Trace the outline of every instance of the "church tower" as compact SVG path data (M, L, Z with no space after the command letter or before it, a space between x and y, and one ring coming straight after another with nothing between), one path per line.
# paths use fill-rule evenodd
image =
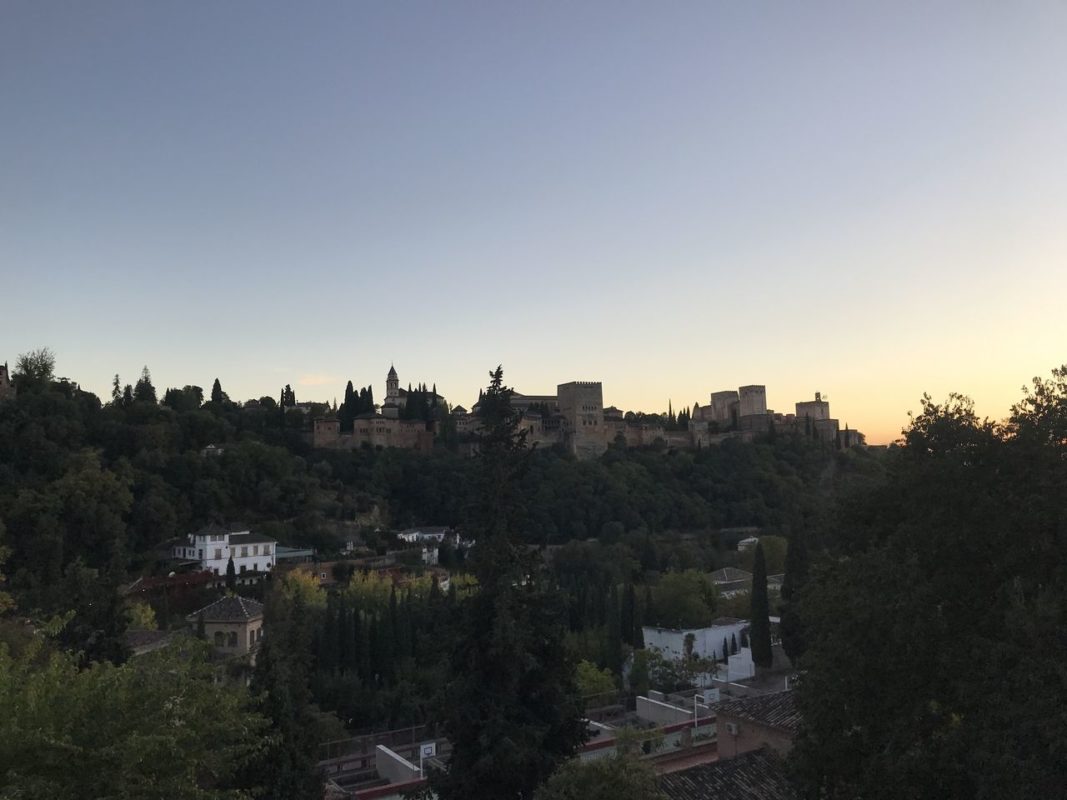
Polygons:
M391 365L387 378L386 385L386 401L395 404L399 397L399 380L395 368Z
M395 368L391 365L387 378L386 385L386 396L381 408L381 413L383 417L394 419L399 418L399 380Z

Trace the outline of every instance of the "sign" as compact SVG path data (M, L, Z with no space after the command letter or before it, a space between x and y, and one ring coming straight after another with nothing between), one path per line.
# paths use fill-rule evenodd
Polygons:
M429 743L421 744L421 758L431 758L436 756L436 742Z

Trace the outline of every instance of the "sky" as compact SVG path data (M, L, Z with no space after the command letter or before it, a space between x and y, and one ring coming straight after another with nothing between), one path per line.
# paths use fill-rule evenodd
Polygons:
M157 388L220 381L232 398L275 396L289 382L300 400L341 398L347 379L382 392L390 363L406 382L434 383L450 402L469 406L497 363L516 390L535 395L570 380L601 380L606 404L646 412L706 402L711 391L765 383L769 407L785 413L818 390L830 398L832 414L876 443L896 439L923 394L968 393L981 414L1002 419L1026 382L1067 361L1067 4L1063 2L599 2L68 2L0 0L0 361L44 345L56 351L58 372L105 396L115 373L131 384L147 364Z

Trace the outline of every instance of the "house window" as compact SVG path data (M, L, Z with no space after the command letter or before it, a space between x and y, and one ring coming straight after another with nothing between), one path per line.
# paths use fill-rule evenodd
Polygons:
M259 553L259 547L258 545L254 545L252 551L252 555L256 557Z
M240 573L244 574L247 570L247 565L243 564L242 564L240 568Z
M222 558L222 552L221 548L215 548L214 554L215 553L214 557L217 561L218 560Z
M248 555L248 547L246 546L242 546L241 551L241 557L247 557Z
M270 545L264 545L263 552L264 555L270 555L271 551L271 549Z
M236 632L230 632L228 636L228 640L227 647L238 647L238 638Z
M220 631L216 631L214 634L214 643L216 647L225 647L225 636L224 632Z
M252 569L254 572L258 571L258 563L253 563L253 565Z

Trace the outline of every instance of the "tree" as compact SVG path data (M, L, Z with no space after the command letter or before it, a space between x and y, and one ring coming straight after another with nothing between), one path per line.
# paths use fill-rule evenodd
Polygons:
M1063 556L1063 498L1067 489L1067 373L1060 369L1048 380L1037 379L1003 426L978 418L969 398L954 394L941 404L923 396L921 413L913 416L901 447L888 461L884 481L861 486L843 500L836 525L825 533L829 554L798 595L806 642L796 700L804 722L791 755L793 773L805 797L954 797L1059 796L1067 782L1067 717L1059 710L1067 690L1063 633L1067 628L1067 561Z
M529 800L538 786L583 742L586 735L573 660L562 644L564 609L559 595L546 589L539 567L513 540L516 516L522 504L518 477L523 465L525 438L510 402L512 391L504 385L500 366L493 373L479 410L483 426L479 438L479 482L469 524L477 542L472 559L479 589L459 603L443 689L436 704L435 716L453 747L448 770L431 773L432 789L441 800L458 800L473 797L496 797Z
M255 758L265 742L265 720L250 710L250 698L244 687L215 685L205 646L192 640L158 650L118 667L104 661L80 670L75 657L63 652L48 652L40 636L17 658L0 644L0 762L3 766L3 796L63 798L100 797L128 798L165 797L181 800L243 800L253 795L236 783L238 772Z
M650 613L649 622L660 626L679 629L684 628L701 628L710 624L714 613L714 588L705 575L695 570L687 570L682 572L672 572L664 574L655 588L654 597L654 607Z
M637 759L620 756L588 761L574 759L563 764L534 796L535 800L666 800L666 796L658 787L655 774L645 763Z
M611 671L607 669L600 670L591 661L583 660L577 664L576 675L577 685L583 699L587 699L600 695L614 694L616 690L615 680Z
M157 401L156 391L152 383L150 373L148 367L144 366L133 392L134 400L138 402L142 402L155 404Z
M229 399L225 392L222 389L219 378L216 377L211 390L210 399L212 403L221 404L228 401Z
M54 377L55 355L48 347L33 350L27 353L20 354L17 359L12 379L20 391L27 389L49 386Z
M236 570L232 555L231 555L227 562L225 583L227 591L231 593L236 592Z
M2 521L0 521L0 616L10 610L14 607L14 602L11 596L3 589L7 579L3 571L4 565L10 554L10 549L4 546L5 532L5 528Z
M260 776L266 788L264 797L270 800L319 800L322 796L322 781L316 770L316 757L319 741L316 734L317 721L310 690L312 647L312 630L311 613L299 594L290 600L281 586L275 586L267 596L264 611L264 624L270 632L260 646L251 688L261 697L261 710L271 721L275 735L265 755Z
M757 542L753 570L751 600L751 618L750 637L753 661L758 667L769 668L773 660L770 632L769 607L766 567L762 545Z
M802 622L799 615L797 593L807 581L809 572L808 553L803 529L797 529L793 534L786 555L785 571L781 592L781 614L780 631L783 650L793 664L796 665L805 648Z
M120 377L118 373L114 374L111 396L111 406L117 406L121 404L122 393L122 389L120 381Z

